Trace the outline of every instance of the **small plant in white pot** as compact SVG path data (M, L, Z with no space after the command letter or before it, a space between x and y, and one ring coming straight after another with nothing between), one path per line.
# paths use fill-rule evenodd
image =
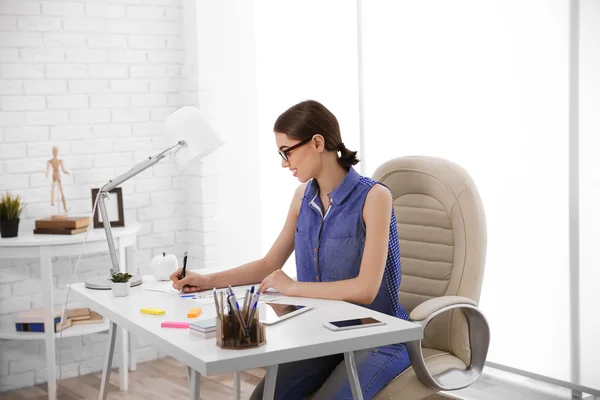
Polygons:
M114 297L123 297L128 295L130 291L130 280L132 277L132 275L125 273L118 273L112 275L111 282L112 280L111 287Z

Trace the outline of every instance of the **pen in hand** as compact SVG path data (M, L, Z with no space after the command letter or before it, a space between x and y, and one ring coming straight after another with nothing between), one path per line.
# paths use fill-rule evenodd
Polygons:
M184 253L183 265L182 272L181 270L180 280L184 279L186 276L187 257L187 252ZM183 292L183 288L185 287L181 287L180 292Z

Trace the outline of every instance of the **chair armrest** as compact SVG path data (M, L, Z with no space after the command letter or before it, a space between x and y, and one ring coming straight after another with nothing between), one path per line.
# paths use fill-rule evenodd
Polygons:
M477 304L474 300L460 296L441 296L443 297L433 298L422 303L412 310L410 317L411 321L422 321L428 318L432 314L448 306L461 304L477 306Z
M452 369L432 377L423 356L421 340L406 343L411 362L417 376L424 385L436 390L458 390L469 386L477 380L481 374L486 359L489 346L490 336L489 326L485 318L473 300L458 296L443 296L443 297L431 299L416 307L410 314L411 321L422 325L423 333L428 323L436 316L444 312L459 308L463 311L468 321L471 350L471 361L466 370Z

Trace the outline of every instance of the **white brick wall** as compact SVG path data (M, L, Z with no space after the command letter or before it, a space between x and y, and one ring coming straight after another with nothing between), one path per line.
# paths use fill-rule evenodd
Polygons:
M63 177L65 192L72 214L90 213L91 209L91 190L145 158L163 149L167 145L162 137L161 121L178 106L197 103L195 77L182 75L182 71L196 70L194 64L185 69L184 61L195 63L194 58L184 55L182 0L76 0L70 1L0 0L0 193L8 190L21 195L27 204L20 230L31 229L33 220L53 213L49 203L50 181L44 177L46 162L51 156L51 147L56 144L70 174ZM146 267L152 256L163 250L179 254L188 240L187 230L190 211L185 182L190 177L181 174L168 161L123 185L126 223L138 220L142 223L135 259L143 274L149 272ZM12 327L15 312L41 305L39 260L0 260L0 329ZM0 392L44 382L47 374L43 341L0 341ZM100 370L103 358L105 334L64 339L61 357L62 377L68 377ZM55 303L64 302L67 284L73 271L76 258L54 259ZM102 273L110 262L107 253L83 258L75 278L77 282ZM138 340L136 353L141 361L159 357L158 349ZM203 259L201 242L190 249L192 259ZM201 219L193 218L198 227Z

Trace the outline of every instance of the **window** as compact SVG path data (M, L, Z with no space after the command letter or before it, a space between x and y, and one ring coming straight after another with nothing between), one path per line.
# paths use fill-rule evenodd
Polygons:
M364 32L365 146L368 174L372 174L377 166L392 158L408 155L428 155L446 158L463 166L473 177L482 197L488 224L488 252L481 306L490 324L492 336L488 360L513 367L568 381L570 377L569 333L568 182L568 7L564 1L529 0L483 2L462 0L449 2L439 0L424 2L364 1L363 28Z

